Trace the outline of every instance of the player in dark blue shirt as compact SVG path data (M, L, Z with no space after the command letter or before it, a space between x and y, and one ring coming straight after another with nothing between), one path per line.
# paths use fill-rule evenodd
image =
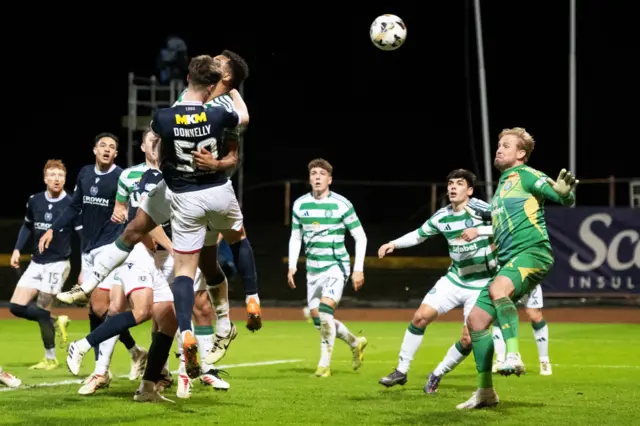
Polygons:
M84 300L87 294L116 267L123 263L134 246L159 223L163 223L170 218L174 199L182 198L191 208L196 197L204 202L203 209L192 215L177 211L175 225L172 220L173 244L177 267L174 291L177 316L182 331L190 334L189 342L185 338L185 355L196 372L197 366L197 346L191 330L191 317L194 300L193 291L193 278L198 265L199 251L204 243L207 221L215 229L219 229L230 243L243 277L255 282L256 276L252 250L244 234L241 212L231 184L224 172L237 164L237 151L226 155L219 142L225 127L233 127L246 124L248 117L247 109L237 90L231 90L235 111L224 108L204 108L201 103L218 90L229 90L219 85L222 77L223 84L231 80L237 85L243 77L230 73L229 61L224 65L220 57L212 58L204 55L192 59L189 70L189 86L181 103L173 108L157 111L151 128L162 139L163 169L165 179L146 199L134 220L129 224L121 237L96 259L95 275L86 280L78 291L68 292L68 296L75 300ZM216 264L217 254L214 240L209 263L209 268ZM203 272L209 281L210 274L203 267ZM185 216L190 216L189 223L182 223ZM221 196L203 192L212 190Z
M93 150L96 163L82 167L78 175L72 201L59 218L53 223L51 227L40 239L39 248L41 253L46 253L57 236L59 231L75 221L82 211L82 261L83 281L86 281L92 272L95 257L105 247L118 238L124 228L123 224L114 223L111 219L115 204L119 176L123 170L114 163L118 150L118 137L109 133L101 133L95 137ZM110 302L110 291L98 291L93 294L89 308L90 330L97 328L106 318ZM96 351L96 370L92 376L97 376L95 380L89 382L96 384L96 388L108 385L109 379L103 369L108 367L108 356L104 357L104 363L100 362ZM132 358L137 358L139 350L128 331L119 337L129 351ZM112 276L101 285L102 290L110 290L114 283L119 284ZM60 293L55 297L64 302L60 297L66 293ZM119 292L114 292L113 298L117 297Z
M60 292L68 276L70 268L72 225L61 229L58 236L48 252L40 253L38 249L38 241L71 202L71 197L64 190L66 179L66 168L60 160L48 160L44 168L44 179L46 190L31 196L27 202L26 213L11 259L11 266L17 269L20 267L20 252L25 246L28 240L32 238L31 261L26 270L21 276L10 302L10 310L15 316L38 322L45 350L44 360L29 368L51 370L58 366L55 350L55 330L58 330L60 347L67 347L66 326L69 320L67 316L60 316L55 319L55 326L49 309L56 294ZM83 228L76 222L75 230Z
M221 80L223 71L215 59L207 56L194 57L189 66L188 87L180 102L170 108L158 110L151 124L152 130L160 137L164 185L156 187L156 191L149 194L146 205L153 220L157 223L163 223L158 219L167 214L158 211L169 200L172 232L172 241L175 260L175 278L173 286L175 308L183 345L187 374L192 378L200 367L197 360L198 344L192 330L191 319L195 301L193 289L200 256L200 251L205 244L207 229L209 225L215 230L242 229L242 216L230 181L222 168L201 169L195 164L194 153L209 153L218 161L222 160L224 147L222 143L225 130L243 126L248 123L247 107L236 89L229 92L234 102L234 110L215 108L206 109L203 104ZM217 263L217 255L213 260Z
M200 270L197 274L194 286L195 300L193 311L193 321L195 328L195 337L198 343L201 357L202 375L199 380L205 385L209 385L217 389L229 389L229 384L221 379L213 363L204 362L205 355L217 347L224 353L237 334L236 326L230 321L229 310L228 284L223 270L217 264L212 266L217 269L214 276L210 276L204 281ZM155 255L156 263L161 268L168 282L172 285L174 281L174 262L173 255L168 253L162 244L158 244ZM139 183L140 193L140 199L142 199L162 182L163 176L159 170L149 169L144 174ZM172 235L170 221L161 224L164 232L170 239ZM184 356L181 356L180 373L185 374ZM151 231L154 239L159 242L156 231ZM215 317L216 319L216 335L212 326ZM172 250L171 240L165 245ZM179 344L179 353L182 349Z

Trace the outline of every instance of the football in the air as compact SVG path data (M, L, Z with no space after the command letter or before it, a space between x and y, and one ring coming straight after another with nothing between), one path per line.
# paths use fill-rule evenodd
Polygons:
M382 50L389 51L396 50L404 44L407 36L407 29L405 23L397 16L389 14L385 14L376 18L370 26L370 36L371 40L375 46Z

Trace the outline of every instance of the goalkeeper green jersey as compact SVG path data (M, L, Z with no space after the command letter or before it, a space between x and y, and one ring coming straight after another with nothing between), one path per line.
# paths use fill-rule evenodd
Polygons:
M499 183L491 203L492 222L494 237L498 252L498 263L503 265L515 256L533 246L551 252L551 248L544 215L544 205L546 199L568 206L574 202L573 192L566 199L558 195L547 181L547 176L541 172L525 165L518 165L502 172Z

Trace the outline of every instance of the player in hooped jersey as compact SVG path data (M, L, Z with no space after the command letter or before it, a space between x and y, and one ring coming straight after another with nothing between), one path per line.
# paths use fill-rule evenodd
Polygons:
M83 282L91 275L96 255L117 238L125 226L111 221L117 190L117 181L123 169L114 164L118 146L118 137L109 133L101 133L95 137L93 150L95 157L95 163L83 167L78 175L72 201L42 237L39 242L39 253L45 253L58 236L61 230L69 226L82 213L82 264ZM90 330L97 328L105 319L110 303L109 291L115 279L113 273L100 286L101 291L96 292L92 295L89 310ZM99 357L99 352L106 353L110 350L102 345L99 349L95 347L96 368L79 391L80 394L93 394L96 389L108 386L111 379L108 369L110 356ZM127 330L119 337L130 352L133 364L137 364L137 345ZM58 293L57 298L64 293Z
M355 371L360 368L368 342L364 336L357 337L340 321L334 318L334 314L342 298L344 287L350 273L350 257L345 245L345 234L348 229L355 242L355 259L353 267L352 279L354 291L358 291L364 283L364 264L367 242L366 234L351 202L344 197L330 190L332 180L333 168L329 162L323 159L314 159L308 164L309 182L313 191L298 198L293 205L291 234L289 244L289 269L287 278L290 288L296 289L294 277L297 267L301 246L303 242L305 246L307 281L307 293L308 307L315 326L320 332L321 340L321 356L315 374L319 377L331 377L330 365L336 337L348 344L352 351L352 367Z
M31 236L33 242L31 262L19 281L10 301L10 311L14 316L38 322L45 349L45 358L30 369L54 370L59 364L56 357L55 346L55 328L58 332L61 347L67 347L66 325L68 321L68 316L58 316L55 321L55 327L49 309L55 296L62 288L70 272L71 239L72 235L71 226L63 228L49 249L43 253L38 252L38 241L71 202L71 197L65 192L66 168L60 160L48 160L44 168L45 191L32 195L27 202L27 209L23 224L19 232L11 262L12 267L19 268L20 252ZM79 231L83 226L76 221L75 229Z
M454 308L463 305L464 324L461 339L449 348L444 359L430 375L424 389L425 393L435 393L443 375L449 372L463 361L471 352L471 341L466 324L467 319L483 289L487 287L497 268L497 256L491 235L491 227L465 210L465 206L482 207L487 208L488 204L472 197L476 179L474 174L463 168L452 171L447 177L447 190L450 204L439 210L418 229L381 246L378 252L380 259L396 250L418 245L430 237L440 234L446 237L452 262L446 274L438 280L425 297L415 313L405 333L399 354L398 366L389 374L379 380L380 384L386 387L405 384L408 379L408 372L412 360L423 340L427 326ZM469 243L464 237L466 230L477 227L479 235L475 242Z

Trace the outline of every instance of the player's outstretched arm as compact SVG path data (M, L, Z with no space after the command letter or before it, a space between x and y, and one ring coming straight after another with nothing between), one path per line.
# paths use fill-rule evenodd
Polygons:
M412 247L420 244L430 237L440 234L440 230L437 228L436 224L438 220L439 213L438 212L430 218L419 228L381 246L378 251L379 258L383 258L386 254L390 254L396 249L400 249Z
M554 181L553 179L547 177L545 181L541 183L536 182L540 192L545 198L564 205L572 205L575 201L575 188L579 182L571 172L564 169L562 169L559 174L558 178Z
M384 244L378 249L378 254L379 258L383 258L387 254L392 253L395 249L399 249L413 247L423 242L428 238L425 236L420 236L419 229L408 233L399 238Z
M521 180L524 188L535 196L546 199L565 206L572 205L575 201L574 190L579 181L575 179L572 173L562 169L556 181L550 178L543 173L534 169L529 168L525 168L521 175Z

